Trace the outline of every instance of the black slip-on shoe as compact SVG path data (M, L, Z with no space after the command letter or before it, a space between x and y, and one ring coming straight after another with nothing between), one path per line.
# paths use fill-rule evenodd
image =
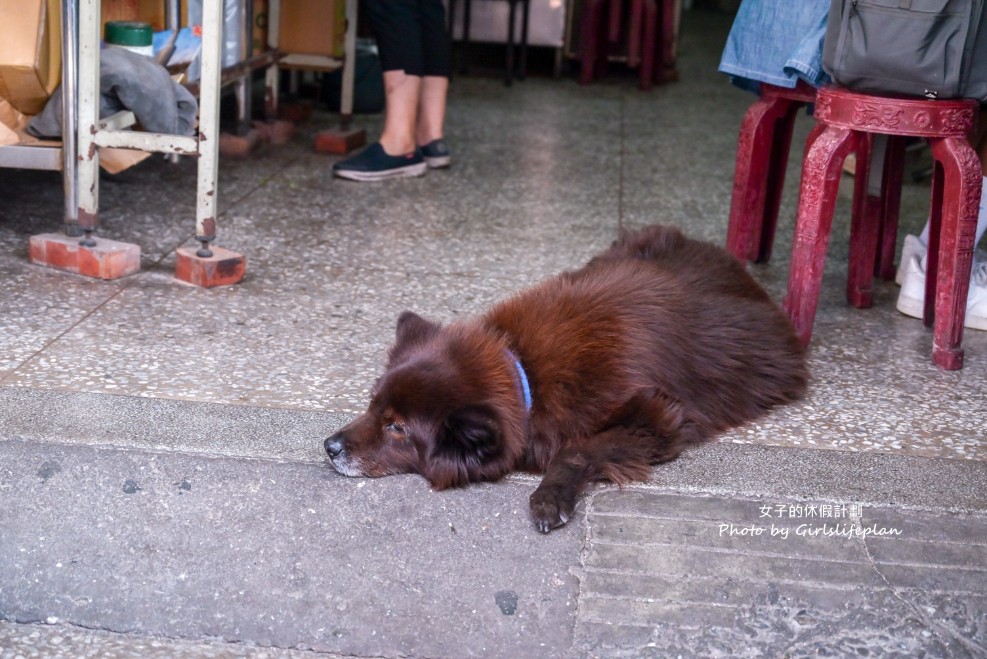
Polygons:
M451 162L451 155L448 147L443 138L439 138L419 148L428 167L432 169L449 167Z
M378 141L358 154L337 163L333 167L334 176L357 181L379 181L393 178L416 177L425 174L428 167L420 150L416 149L412 152L398 156L392 156L386 153Z

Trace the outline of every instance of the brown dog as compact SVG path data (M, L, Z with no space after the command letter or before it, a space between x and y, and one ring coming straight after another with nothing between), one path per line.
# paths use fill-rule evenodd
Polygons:
M712 438L716 433L756 418L774 406L800 398L806 387L807 375L802 348L785 317L737 260L718 247L685 238L677 229L653 226L623 237L580 270L555 277L504 302L479 319L440 326L407 311L401 314L385 371L374 387L368 411L324 442L334 468L343 475L375 477L399 473L419 473L438 489L497 479L514 470L544 471L544 478L529 500L537 530L545 533L569 520L581 491L594 479L620 483L648 479L651 465L676 458L685 444Z

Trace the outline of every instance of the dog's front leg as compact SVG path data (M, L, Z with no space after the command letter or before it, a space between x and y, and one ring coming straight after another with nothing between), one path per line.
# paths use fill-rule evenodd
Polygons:
M539 532L546 533L566 523L572 516L578 497L592 480L607 480L620 484L649 478L652 464L674 459L681 452L681 442L678 436L661 435L651 428L637 428L615 427L563 448L549 464L542 481L530 498L531 515Z
M530 498L530 507L532 518L539 532L548 534L552 529L564 524L570 519L579 495L593 478L594 468L588 457L576 448L572 447L561 451L548 466L540 484Z

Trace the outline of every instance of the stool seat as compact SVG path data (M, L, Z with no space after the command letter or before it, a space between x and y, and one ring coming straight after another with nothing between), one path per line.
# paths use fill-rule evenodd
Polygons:
M976 101L964 99L948 100L923 99L912 97L890 97L869 95L835 87L823 87L817 93L814 117L825 124L865 132L932 138L956 137L966 139L973 131L978 105Z
M981 185L981 164L968 139L974 127L978 104L972 100L938 100L876 96L828 86L817 91L814 115L817 123L806 141L787 294L783 305L804 345L810 342L820 289L843 161L850 151L858 152L854 208L851 224L847 290L848 301L858 309L871 306L871 288L883 227L865 207L869 156L875 134L926 138L930 144L935 163L932 187L924 317L925 326L933 326L933 361L945 370L961 369L964 357L961 345ZM882 195L893 193L885 186Z

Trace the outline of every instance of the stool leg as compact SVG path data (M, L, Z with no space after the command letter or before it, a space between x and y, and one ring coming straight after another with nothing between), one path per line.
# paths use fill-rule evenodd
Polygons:
M519 81L526 79L527 67L528 35L529 31L530 0L521 0L522 10L522 23L520 49L520 56L518 76Z
M880 250L875 267L875 275L886 281L892 280L896 272L895 264L896 240L904 166L904 157L907 139L899 136L889 136L885 153L881 192L882 205L880 222L881 226Z
M679 10L678 5L680 0L661 0L662 4L660 22L661 26L660 33L660 48L658 58L658 64L655 68L654 79L656 83L666 83L679 79L676 69L677 31L677 24L676 17Z
M582 5L580 21L580 70L579 83L585 85L592 81L597 66L599 33L601 29L601 24L604 0L588 0Z
M508 0L509 8L509 14L507 30L508 35L506 49L506 62L505 85L510 86L512 85L515 66L514 41L516 12L518 0Z
M940 241L942 225L944 178L943 164L935 160L932 167L929 221L930 228L927 249L925 291L924 296L923 323L927 328L933 325L935 317L936 275L938 271Z
M639 72L639 88L644 91L651 90L653 83L653 75L657 54L658 22L658 0L644 0L641 56L641 64Z
M641 63L642 32L643 24L643 0L630 0L630 5L627 30L627 66L631 68L638 67Z
M855 146L856 132L831 125L814 131L807 142L803 165L787 295L782 308L788 313L795 330L803 345L809 344L821 286L824 265L838 189L842 165L847 153Z
M954 137L930 140L933 156L942 170L941 223L937 243L937 263L931 260L927 274L926 295L934 294L933 361L945 370L959 370L963 364L962 336L972 262L981 186L981 165L976 153L965 139Z
M871 171L871 159L874 148L874 135L870 133L862 133L858 136L856 148L857 162L854 178L854 191L851 223L846 300L854 308L868 308L872 306L872 283L880 229L880 199L869 194L868 187Z
M777 177L778 172L772 172L773 146L778 137L776 133L779 117L785 116L792 102L778 97L771 96L762 98L752 104L745 114L740 127L726 248L740 260L758 260L765 248L761 243L767 205L767 191L772 179L772 173ZM791 136L789 132L786 140L790 144Z
M789 101L783 114L776 120L773 132L772 149L769 160L765 190L765 197L760 239L758 245L755 261L763 264L770 260L787 169L787 165L796 115L804 104L797 101Z

